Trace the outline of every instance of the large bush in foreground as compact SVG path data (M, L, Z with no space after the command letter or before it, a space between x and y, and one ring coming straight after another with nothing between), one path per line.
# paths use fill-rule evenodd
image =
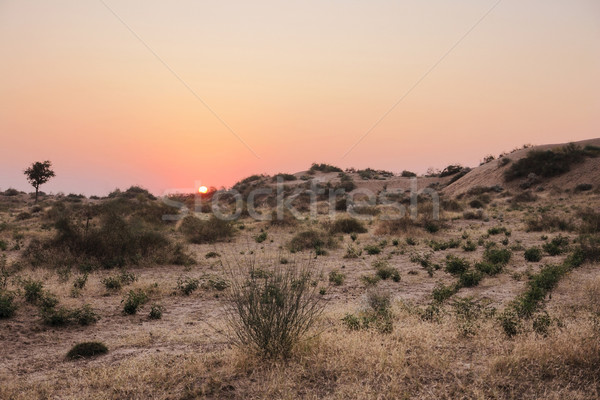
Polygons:
M235 345L251 348L266 358L287 358L295 347L309 331L324 308L324 301L316 286L311 284L318 274L309 262L298 262L282 265L274 261L265 261L254 258L235 262L235 267L229 267L231 285L226 295L227 303L226 313L230 337Z

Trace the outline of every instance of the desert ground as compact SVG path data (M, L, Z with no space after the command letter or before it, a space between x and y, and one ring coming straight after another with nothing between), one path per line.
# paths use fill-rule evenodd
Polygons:
M593 153L600 140L577 143L591 153L556 175L526 174L507 182L505 172L533 149L521 149L468 170L414 178L397 173L337 171L316 168L285 178L288 192L317 180L325 189L352 181L352 191L363 188L378 194L389 193L390 202L340 208L332 214L327 197L317 197L317 213L312 217L302 195L293 203L303 216L299 219L285 213L283 221L256 220L244 213L237 221L218 223L206 212L177 221L163 221L161 216L176 211L137 186L100 199L64 194L42 195L37 205L30 194L7 190L0 197L0 308L5 314L0 320L0 399L192 399L196 398L517 399L592 399L600 397L600 240L600 160ZM323 311L286 356L265 356L258 347L232 341L230 289L236 274L243 275L249 259L267 272L302 266L312 269L311 285ZM410 205L410 192L394 195L396 189L408 190L415 178L418 191L429 187L439 195L439 219L431 217L436 204L429 192L418 195L418 218L387 219L396 204ZM66 357L74 345L84 342L101 342L108 352L93 356ZM273 177L259 176L236 185L240 192L275 185ZM270 216L276 206L268 195L256 206L262 216ZM191 208L197 194L178 198ZM562 144L537 149L561 152Z

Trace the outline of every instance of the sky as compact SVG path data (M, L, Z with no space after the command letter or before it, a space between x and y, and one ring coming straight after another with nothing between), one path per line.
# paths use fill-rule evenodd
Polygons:
M171 189L193 189L199 185L226 187L253 173L301 172L317 161L344 167L373 168L399 172L406 169L420 173L454 163L475 167L486 154L497 154L525 144L559 143L600 137L600 3L596 0L477 0L269 1L39 0L0 0L0 191L10 187L31 191L22 172L33 161L52 160L56 177L42 187L42 191L104 195L118 187L124 189L136 183L159 195Z

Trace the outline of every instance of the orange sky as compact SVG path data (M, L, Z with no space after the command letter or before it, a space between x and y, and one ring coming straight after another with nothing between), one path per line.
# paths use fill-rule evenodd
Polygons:
M196 93L253 149L259 159L247 148L99 1L0 0L0 133L0 189L11 187L30 190L21 171L31 162L48 159L54 162L57 177L41 188L48 192L104 194L117 187L141 184L159 195L164 189L193 187L196 180L208 185L227 186L252 173L298 172L315 162L401 171L406 168L419 172L457 162L474 166L487 153L497 154L525 143L541 144L600 137L600 3L596 1L502 0L408 95L346 158L345 152L445 54L497 1L306 1L298 2L266 1L238 2L105 0L106 4Z

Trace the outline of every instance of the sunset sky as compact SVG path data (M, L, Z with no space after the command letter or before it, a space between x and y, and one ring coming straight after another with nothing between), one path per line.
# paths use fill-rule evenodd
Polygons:
M254 1L0 0L0 191L11 187L31 191L22 172L32 161L52 160L57 177L42 187L43 191L105 195L114 188L139 184L158 194L169 188L193 188L196 183L226 187L253 173L297 172L308 168L312 162L326 162L337 166L423 172L429 167L442 168L452 162L475 166L487 154L497 154L527 143L557 143L600 137L600 2L596 0L511 0L311 1ZM345 154L405 93L410 92L349 154Z

